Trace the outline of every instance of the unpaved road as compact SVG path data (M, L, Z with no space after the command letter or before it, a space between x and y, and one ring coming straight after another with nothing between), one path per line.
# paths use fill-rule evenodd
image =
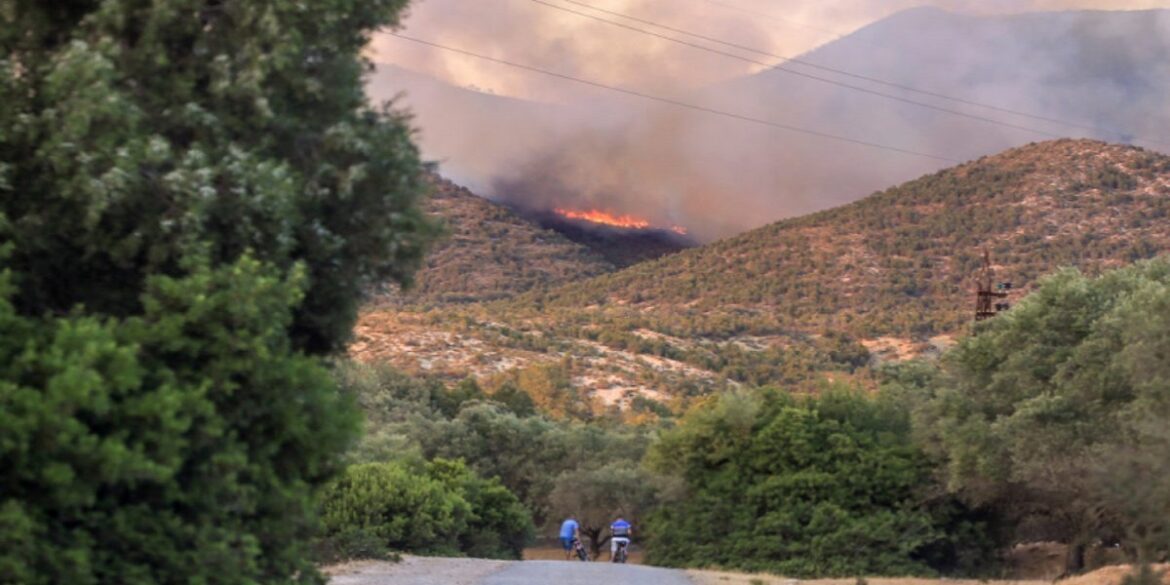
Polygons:
M407 556L401 563L360 563L335 570L329 585L594 585L612 583L635 585L692 585L692 581L681 571L633 565L620 565L604 562L526 561L518 562L487 561L468 559L436 559Z

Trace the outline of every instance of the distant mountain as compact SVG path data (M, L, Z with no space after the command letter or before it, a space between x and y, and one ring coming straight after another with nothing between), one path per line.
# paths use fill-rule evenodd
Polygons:
M433 194L426 204L426 212L442 220L448 233L427 257L426 264L417 276L416 286L407 292L396 291L380 299L398 304L462 303L506 298L540 287L567 283L612 271L614 267L593 251L535 223L518 216L508 208L482 198L446 179L432 175Z
M1170 152L1170 10L1049 12L1006 16L981 16L918 8L892 16L800 56L801 61L999 108L989 109L795 63L725 83L670 97L718 110L956 160L968 160L1032 142L1062 137L1089 137ZM411 91L404 103L418 110L424 149L443 159L455 176L491 197L511 203L604 208L686 226L703 242L783 219L856 201L867 193L949 166L949 162L840 142L619 95L604 100L593 90L584 104L535 104L477 93L468 106L466 88L431 89ZM911 104L907 100L966 113L967 118ZM849 89L808 78L813 75L860 88ZM691 49L679 47L678 59L686 59ZM975 118L995 119L1008 125L995 125ZM631 50L636 50L637 33L631 33Z
M832 377L856 375L869 356L906 357L936 350L965 328L973 316L973 279L985 248L991 254L997 279L1014 282L1013 303L1044 276L1063 266L1076 266L1090 273L1170 251L1170 157L1137 148L1085 140L1060 140L1024 146L932 174L845 206L773 224L742 235L595 278L449 314L438 322L410 313L369 314L360 326L363 358L389 358L404 367L452 374L485 373L574 356L574 381L584 392L612 386L679 399L730 382L815 386L818 370ZM407 341L429 336L443 343L412 346Z

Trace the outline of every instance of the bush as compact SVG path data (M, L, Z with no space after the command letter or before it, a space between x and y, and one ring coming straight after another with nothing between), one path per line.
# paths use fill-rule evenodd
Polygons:
M203 575L314 575L305 550L312 524L314 488L333 475L337 456L356 432L356 412L337 393L327 370L315 359L290 350L286 332L301 286L298 278L282 279L255 261L247 259L215 271L204 267L185 279L151 278L143 316L123 320L77 315L35 320L17 315L7 297L13 288L5 275L0 280L0 406L0 552L0 583L173 583Z
M352 465L342 477L328 487L323 496L321 513L325 528L324 549L350 555L374 553L375 558L387 550L424 554L447 555L465 554L485 558L518 558L533 531L530 517L516 498L496 480L485 480L475 475L461 463L441 459L427 464L406 461Z

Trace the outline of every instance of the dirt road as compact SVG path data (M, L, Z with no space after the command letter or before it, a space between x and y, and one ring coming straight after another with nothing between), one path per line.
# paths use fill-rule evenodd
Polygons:
M520 562L487 561L467 559L440 559L408 557L400 563L362 563L336 570L329 585L596 585L600 583L617 583L641 585L693 585L684 572L633 565L617 565L605 562L526 561Z

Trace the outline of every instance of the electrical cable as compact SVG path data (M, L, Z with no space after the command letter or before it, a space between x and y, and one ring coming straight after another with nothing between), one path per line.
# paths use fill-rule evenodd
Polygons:
M691 32L637 17L601 8L576 0L560 0L568 3L695 38L813 68L865 81L971 106L979 107L999 112L1098 133L1119 134L1108 129L1010 109L900 84L813 63ZM616 22L554 4L544 0L530 0L541 5L694 48L803 77L837 86L983 122L1029 132L1052 138L1060 138L1064 136L1033 128L913 100L790 69L678 39L665 35ZM1134 136L1132 140L1162 145L1170 145L1168 142Z
M700 105L601 83L503 59L493 57L466 50L393 32L389 35L408 41L524 70L649 100L719 116L837 141L951 163L962 163L957 159L903 148L789 125L708 107Z

